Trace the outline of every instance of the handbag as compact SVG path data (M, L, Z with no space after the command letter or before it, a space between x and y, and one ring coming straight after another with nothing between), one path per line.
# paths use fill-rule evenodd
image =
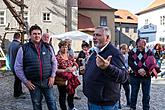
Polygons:
M64 79L58 76L55 76L54 86L55 85L62 86L66 86L67 84L67 80Z

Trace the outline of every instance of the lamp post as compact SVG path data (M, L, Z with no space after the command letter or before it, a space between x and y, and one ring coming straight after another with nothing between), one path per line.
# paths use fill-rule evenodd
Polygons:
M119 24L119 48L121 44L121 33L122 29L121 22Z

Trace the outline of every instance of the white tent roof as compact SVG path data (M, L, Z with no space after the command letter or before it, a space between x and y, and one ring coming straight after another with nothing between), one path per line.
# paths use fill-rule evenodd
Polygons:
M50 36L53 38L64 40L65 39L78 40L83 40L87 42L92 41L93 40L93 36L90 35L83 32L77 31L69 31L71 32L66 32L62 34L54 35Z
M158 43L162 45L165 45L165 42L159 41L154 41L147 43L148 47L150 45L154 45Z

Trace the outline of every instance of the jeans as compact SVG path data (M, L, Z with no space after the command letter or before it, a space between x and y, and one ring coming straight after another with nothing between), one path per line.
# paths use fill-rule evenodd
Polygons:
M35 86L35 89L34 90L30 90L30 93L33 106L33 110L42 110L42 102L43 96L44 96L49 110L57 110L55 96L54 92L55 94L55 92L53 88L54 87L49 87L48 84L48 80L42 80L44 81L32 82Z
M66 102L66 98L67 96L67 100L69 108L69 109L73 109L74 107L74 103L73 102L74 98L74 94L68 95L67 94L66 90L66 86L56 86L58 87L59 95L59 102L61 109L62 110L67 110Z
M98 105L88 102L88 110L118 110L118 106L119 106L118 102L115 104L111 106L102 106Z
M127 105L130 105L130 82L127 80L123 85L123 87L125 91L126 101L127 99Z
M127 103L127 106L130 106L130 83L128 79L126 82L122 84L120 86L120 90L122 85L123 85L124 91L125 91L125 95ZM119 99L119 108L121 108L121 101Z
M150 106L149 103L150 99L150 95L151 81L151 77L147 78L140 78L135 76L131 76L130 78L131 90L131 105L130 107L134 110L136 109L137 98L140 86L141 83L142 90L143 98L142 97L143 110L149 110Z

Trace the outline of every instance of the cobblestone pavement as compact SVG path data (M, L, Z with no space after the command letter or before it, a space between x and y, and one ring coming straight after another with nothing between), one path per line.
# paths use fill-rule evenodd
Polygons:
M13 82L14 78L12 74L9 72L5 73L0 73L0 110L32 110L32 104L31 102L29 93L25 86L23 88L26 93L26 99L15 99L13 96ZM152 81L151 95L151 99L150 103L151 107L150 110L164 110L165 106L164 102L165 102L164 94L165 90L165 78L160 78L159 76L159 78L155 80L154 77ZM75 107L79 110L87 110L87 100L85 96L84 96L82 92L82 88L80 85L77 90L78 94L81 98L81 100L75 100ZM124 93L122 90L121 104L122 102L122 110L128 110L128 108L124 107L125 103L126 103L125 100ZM142 95L140 94L139 93L138 99L137 110L142 110L142 106L141 102L142 98L141 99ZM54 86L57 102L58 110L61 110L59 109L58 96L58 92L56 88L56 86ZM46 105L44 100L43 102L43 110L48 110ZM6 75L3 75L4 74ZM140 92L141 94L141 91Z

